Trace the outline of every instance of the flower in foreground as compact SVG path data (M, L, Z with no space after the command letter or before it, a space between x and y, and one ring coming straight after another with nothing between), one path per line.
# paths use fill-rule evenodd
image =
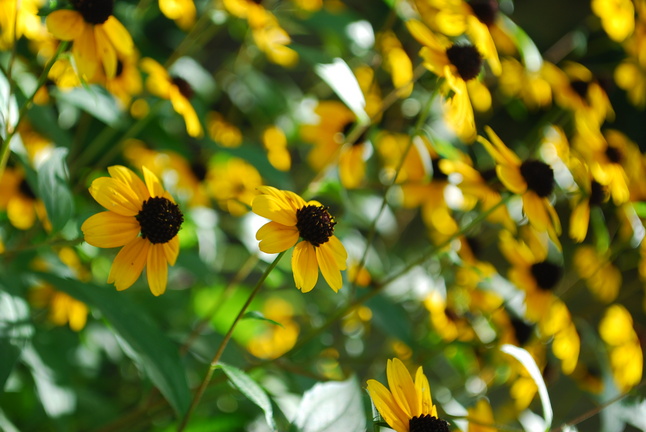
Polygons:
M272 220L258 230L256 237L260 242L259 249L266 253L280 253L296 245L292 257L292 267L296 287L306 293L314 288L318 279L319 267L325 280L336 293L342 286L341 270L346 270L347 252L342 244L333 233L336 222L325 207L315 200L307 202L293 192L279 190L269 186L260 186L257 190L261 193L252 201L252 212ZM302 241L297 244L300 237Z
M138 278L147 265L147 278L151 292L156 296L163 294L167 285L168 264L174 265L179 252L179 242L177 234L184 220L181 212L171 196L163 187L156 176L147 167L142 167L145 183L129 169L122 166L114 166L107 168L110 176L95 179L89 189L90 193L107 211L96 214L87 219L81 227L86 241L93 246L104 248L122 247L114 260L108 278L108 283L114 283L117 290L128 289Z
M432 402L429 382L421 366L417 370L414 382L406 367L401 360L395 358L387 362L387 379L390 390L378 381L372 379L367 381L367 390L375 406L388 425L397 432L413 432L417 431L448 432L449 428L448 423L437 416L437 410Z

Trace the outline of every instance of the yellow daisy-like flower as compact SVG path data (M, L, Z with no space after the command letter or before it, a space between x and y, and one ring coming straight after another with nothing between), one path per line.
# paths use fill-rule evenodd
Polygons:
M13 0L0 0L0 10L3 10L0 14L0 50L6 50L13 46L15 41L24 35L29 39L37 39L41 34L42 23L41 19L38 15L38 10L43 4L44 0L24 0L20 2Z
M134 52L134 43L128 31L112 14L114 5L113 0L92 1L86 0L71 0L74 10L66 9L54 11L47 16L46 23L48 29L53 36L63 41L73 41L72 53L76 62L80 75L85 75L86 79L91 80L101 65L106 76L112 79L117 73L117 54L128 56Z
M218 201L219 206L235 216L241 216L248 212L249 207L257 193L257 188L263 184L261 175L255 167L243 159L237 158L232 158L216 162L207 172L205 181L210 195Z
M184 219L181 211L168 192L166 192L156 176L147 167L142 167L145 183L129 169L122 166L113 166L108 168L111 177L102 177L94 180L89 189L91 195L104 207L108 210L91 216L82 225L85 241L94 246L104 248L111 248L123 246L115 258L108 277L108 283L114 283L117 290L127 289L138 279L145 266L147 266L147 278L151 292L156 296L163 294L166 288L168 271L168 264L174 265L179 252L178 232Z
M531 225L540 232L547 232L552 240L560 247L558 236L561 232L561 226L557 213L548 199L554 188L554 176L553 169L547 164L539 160L531 159L522 162L515 153L506 146L490 127L484 126L491 141L479 136L477 141L484 145L486 149L496 162L496 172L498 177L507 189L516 194L521 195L523 204L523 209Z
M183 30L189 30L195 22L196 16L196 8L193 0L159 0L159 6L162 13L169 19L173 19L178 26Z
M266 253L280 253L296 245L292 257L292 268L296 286L303 292L310 292L314 287L318 279L319 267L324 278L331 288L336 292L342 287L341 271L346 269L347 252L342 244L333 233L336 222L325 207L315 200L307 202L293 192L279 190L269 186L258 187L260 194L252 201L252 212L272 220L258 230L256 237L260 242L259 249ZM297 244L300 237L302 241Z
M430 386L421 366L417 370L414 381L403 362L397 358L387 361L387 379L390 390L378 381L372 379L367 381L367 390L375 406L388 425L397 432L408 432L412 430L430 430L440 432L449 432L449 426L447 422L438 418L437 409L432 402Z
M632 0L592 0L591 5L592 11L601 19L601 23L604 30L613 41L620 42L627 38L633 32L635 25L635 9Z
M201 138L203 135L203 129L196 112L189 100L193 96L193 91L188 82L179 77L172 77L161 64L150 58L144 58L141 62L141 68L149 74L146 80L146 86L149 92L163 99L170 100L174 110L183 117L186 124L187 133L192 137Z

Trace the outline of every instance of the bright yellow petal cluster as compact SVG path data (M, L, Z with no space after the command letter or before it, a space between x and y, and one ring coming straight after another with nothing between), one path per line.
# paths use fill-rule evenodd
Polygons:
M89 190L94 199L108 210L91 216L81 226L86 242L94 246L104 248L122 247L113 262L108 278L108 283L114 283L117 290L128 289L138 278L147 265L147 278L151 292L156 296L163 294L167 286L168 265L174 265L179 252L179 242L177 234L167 242L154 243L140 235L142 227L137 217L143 208L144 202L154 197L164 198L174 204L172 197L165 190L155 175L145 167L142 167L145 183L129 169L123 166L112 166L107 169L111 177L101 177L94 180Z
M634 330L632 317L629 311L623 306L618 304L614 304L607 309L599 325L599 333L601 337L608 346L610 353L610 361L615 382L620 391L625 392L640 382L643 371L643 354L637 333Z
M268 186L262 186L258 188L260 194L252 201L252 212L271 220L257 231L256 237L260 242L259 246L260 250L266 253L280 253L296 245L292 257L292 268L296 287L305 293L311 291L317 283L319 270L330 287L336 292L343 286L341 271L346 269L347 252L336 236L332 235L323 243L315 245L305 239L297 244L301 233L297 225L299 218L298 212L305 208L315 207L327 212L318 202L314 201L305 202L301 197L290 191L284 191Z

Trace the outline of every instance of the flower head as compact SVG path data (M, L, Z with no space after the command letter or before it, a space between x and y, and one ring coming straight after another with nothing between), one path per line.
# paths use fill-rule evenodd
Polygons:
M375 406L388 425L397 432L414 432L418 431L449 432L448 423L437 416L437 410L432 402L429 382L421 366L417 370L414 382L406 367L401 360L395 358L387 362L387 379L390 390L376 380L367 380L367 390Z
M312 290L317 282L319 267L325 280L335 292L342 287L341 270L345 270L347 255L345 248L334 234L335 220L326 207L315 201L307 202L293 192L279 190L269 186L258 187L260 194L252 201L252 212L272 220L258 230L256 237L260 242L259 249L266 253L280 253L296 245L292 257L292 267L297 288L305 292ZM301 242L296 244L301 237Z
M93 215L84 222L81 228L88 243L101 248L123 247L115 258L108 277L108 283L114 283L118 290L127 289L137 280L146 265L148 282L152 293L157 296L165 292L167 282L168 264L174 265L179 252L179 243L177 235L184 219L181 212L171 196L163 188L156 176L145 167L142 167L145 183L130 170L122 166L113 166L108 168L111 177L102 177L94 180L89 190L91 194L107 211Z

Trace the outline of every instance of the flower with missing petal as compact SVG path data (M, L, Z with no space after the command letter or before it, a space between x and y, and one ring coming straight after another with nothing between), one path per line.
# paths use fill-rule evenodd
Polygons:
M337 237L333 235L336 222L325 207L315 200L307 202L293 192L279 190L269 186L261 186L257 188L260 193L252 202L252 212L272 220L258 230L256 237L260 242L259 249L266 253L280 253L296 245L292 257L292 268L296 285L302 292L308 292L314 288L318 279L319 267L325 280L336 293L342 286L341 270L346 270L347 251Z
M181 211L168 192L166 192L156 176L143 166L144 182L128 168L121 166L108 167L109 177L101 177L94 180L89 189L90 193L107 211L96 214L87 219L81 227L86 242L94 246L104 248L122 247L114 260L108 278L108 283L114 283L117 290L128 289L138 278L147 265L147 278L151 292L156 296L163 294L166 288L168 271L168 264L174 265L179 252L178 232L184 220Z
M436 407L432 404L430 386L421 366L417 370L414 382L406 367L401 360L395 358L387 362L387 379L390 390L378 381L372 379L367 381L367 390L375 406L388 425L397 432L414 432L418 431L449 432L449 426L447 422L438 418Z

